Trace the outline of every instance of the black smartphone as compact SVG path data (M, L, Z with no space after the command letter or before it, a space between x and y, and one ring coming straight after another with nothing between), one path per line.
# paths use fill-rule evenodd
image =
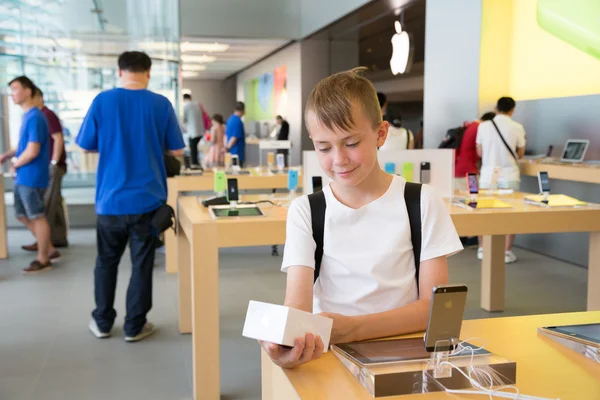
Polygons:
M470 194L478 194L478 185L477 174L473 173L468 173L466 177L469 190Z
M430 352L437 351L447 351L455 349L452 339L459 339L462 324L468 289L466 285L440 285L433 288L433 294L431 300L426 334L424 339L426 351Z
M430 183L430 171L431 167L429 162L422 162L420 168L420 181L422 184L426 184Z
M238 184L238 182L236 178L229 178L227 181L227 198L229 202L235 201L239 201Z
M549 145L547 152L546 157L551 157L553 150L553 145Z
M550 193L550 188L551 190L548 172L544 171L540 171L539 173L538 171L538 181L540 193L544 194L545 193Z
M317 192L323 189L322 181L322 178L319 176L313 176L312 178L312 182L313 192Z

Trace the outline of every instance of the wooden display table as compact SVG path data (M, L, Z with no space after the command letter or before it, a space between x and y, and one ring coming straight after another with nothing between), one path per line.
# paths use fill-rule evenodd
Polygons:
M181 175L167 179L168 193L167 204L174 208L178 216L177 200L182 192L212 192L214 187L214 175L211 170L202 175ZM287 190L287 174L274 174L266 172L259 172L254 168L248 168L252 175L227 175L228 178L237 178L239 191L252 190L271 191L275 189L280 189ZM176 249L176 239L173 230L167 230L164 235L166 259L166 271L169 273L177 273L178 267ZM301 174L299 174L299 186L301 189L302 181Z
M532 160L520 160L519 163L522 175L537 177L539 171L547 171L549 175L550 179L569 180L569 181L600 184L600 165L573 163L547 162Z
M209 214L208 210L199 203L196 197L179 197L179 229L177 239L177 249L179 268L179 328L181 333L192 333L193 351L193 385L196 399L218 399L220 386L219 375L219 345L218 252L219 248L281 244L285 242L287 207L261 207L266 216L215 221ZM588 273L588 310L600 310L600 291L596 289L600 278L600 208L588 208L555 210L525 205L522 199L523 193L501 197L515 207L507 210L473 211L447 204L449 211L460 236L484 235L484 257L482 273L481 307L489 311L501 311L504 306L505 278L504 251L504 235L511 233L590 232L590 257ZM271 196L244 196L243 201L257 201Z
M555 314L473 320L464 321L460 338L482 338L487 349L501 356L517 362L517 386L522 394L565 400L600 399L600 364L576 352L538 335L537 328L544 326L600 322L600 312ZM330 351L319 359L294 369L282 369L274 364L261 348L262 400L336 399L373 400L370 395ZM434 400L488 398L483 396L450 395L440 392L434 393L404 396L384 397L389 400L412 399Z

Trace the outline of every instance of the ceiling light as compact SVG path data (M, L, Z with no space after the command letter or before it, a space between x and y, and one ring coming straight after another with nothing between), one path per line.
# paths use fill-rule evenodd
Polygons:
M180 48L182 52L210 52L208 53L217 52L223 52L229 49L230 45L216 42L212 43L204 43L186 42L182 42Z
M182 77L185 78L190 78L197 77L200 75L196 72L193 72L185 71L183 72L182 73Z
M20 44L32 46L53 47L57 46L67 48L73 48L73 49L82 47L82 42L78 40L63 38L54 39L37 37L21 37L7 36L3 38L5 42L10 43Z
M183 71L203 71L207 69L208 68L204 65L194 65L184 64L182 68Z
M153 41L145 41L143 42L139 42L138 45L140 49L150 51L177 51L177 42Z
M213 56L203 55L198 56L194 55L182 55L180 59L184 62L197 63L210 63L215 61L216 57Z

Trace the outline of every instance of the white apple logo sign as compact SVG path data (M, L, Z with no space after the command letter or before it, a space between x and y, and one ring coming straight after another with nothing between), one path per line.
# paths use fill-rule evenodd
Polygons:
M392 56L390 60L390 64L391 70L394 75L405 73L409 64L410 50L410 37L406 31L402 31L402 27L399 21L396 21L394 25L396 32L391 39L392 45Z

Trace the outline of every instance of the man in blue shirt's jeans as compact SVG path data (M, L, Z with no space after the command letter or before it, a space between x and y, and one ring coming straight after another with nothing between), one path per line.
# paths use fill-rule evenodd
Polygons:
M155 233L150 222L157 210L166 203L167 193L164 153L180 156L185 145L174 109L167 98L147 90L150 75L151 59L143 52L125 52L119 57L118 64L122 87L100 93L94 100L85 118L76 141L79 146L85 150L99 153L96 188L97 244L98 252L94 274L96 308L93 312L89 328L97 338L108 338L117 313L113 308L119 263L129 240L132 265L132 273L127 293L124 331L126 341L139 341L154 333L155 327L147 321L146 316L152 306L152 282Z
M18 157L11 167L12 172L16 173L14 193L14 206L17 219L23 223L34 235L38 244L37 251L37 258L26 268L21 271L25 274L30 274L44 271L52 268L51 260L59 259L60 255L50 241L50 228L45 213L44 195L49 182L49 165L50 157L48 124L43 113L35 105L33 95L37 88L30 79L23 75L12 80L9 85L14 103L20 106L24 112L17 149L0 155L0 163L14 156Z
M241 119L245 112L245 104L242 102L237 102L234 108L234 112L227 121L226 130L226 136L227 140L226 149L232 155L238 155L240 163L240 167L243 167L245 156L245 132L243 123Z

